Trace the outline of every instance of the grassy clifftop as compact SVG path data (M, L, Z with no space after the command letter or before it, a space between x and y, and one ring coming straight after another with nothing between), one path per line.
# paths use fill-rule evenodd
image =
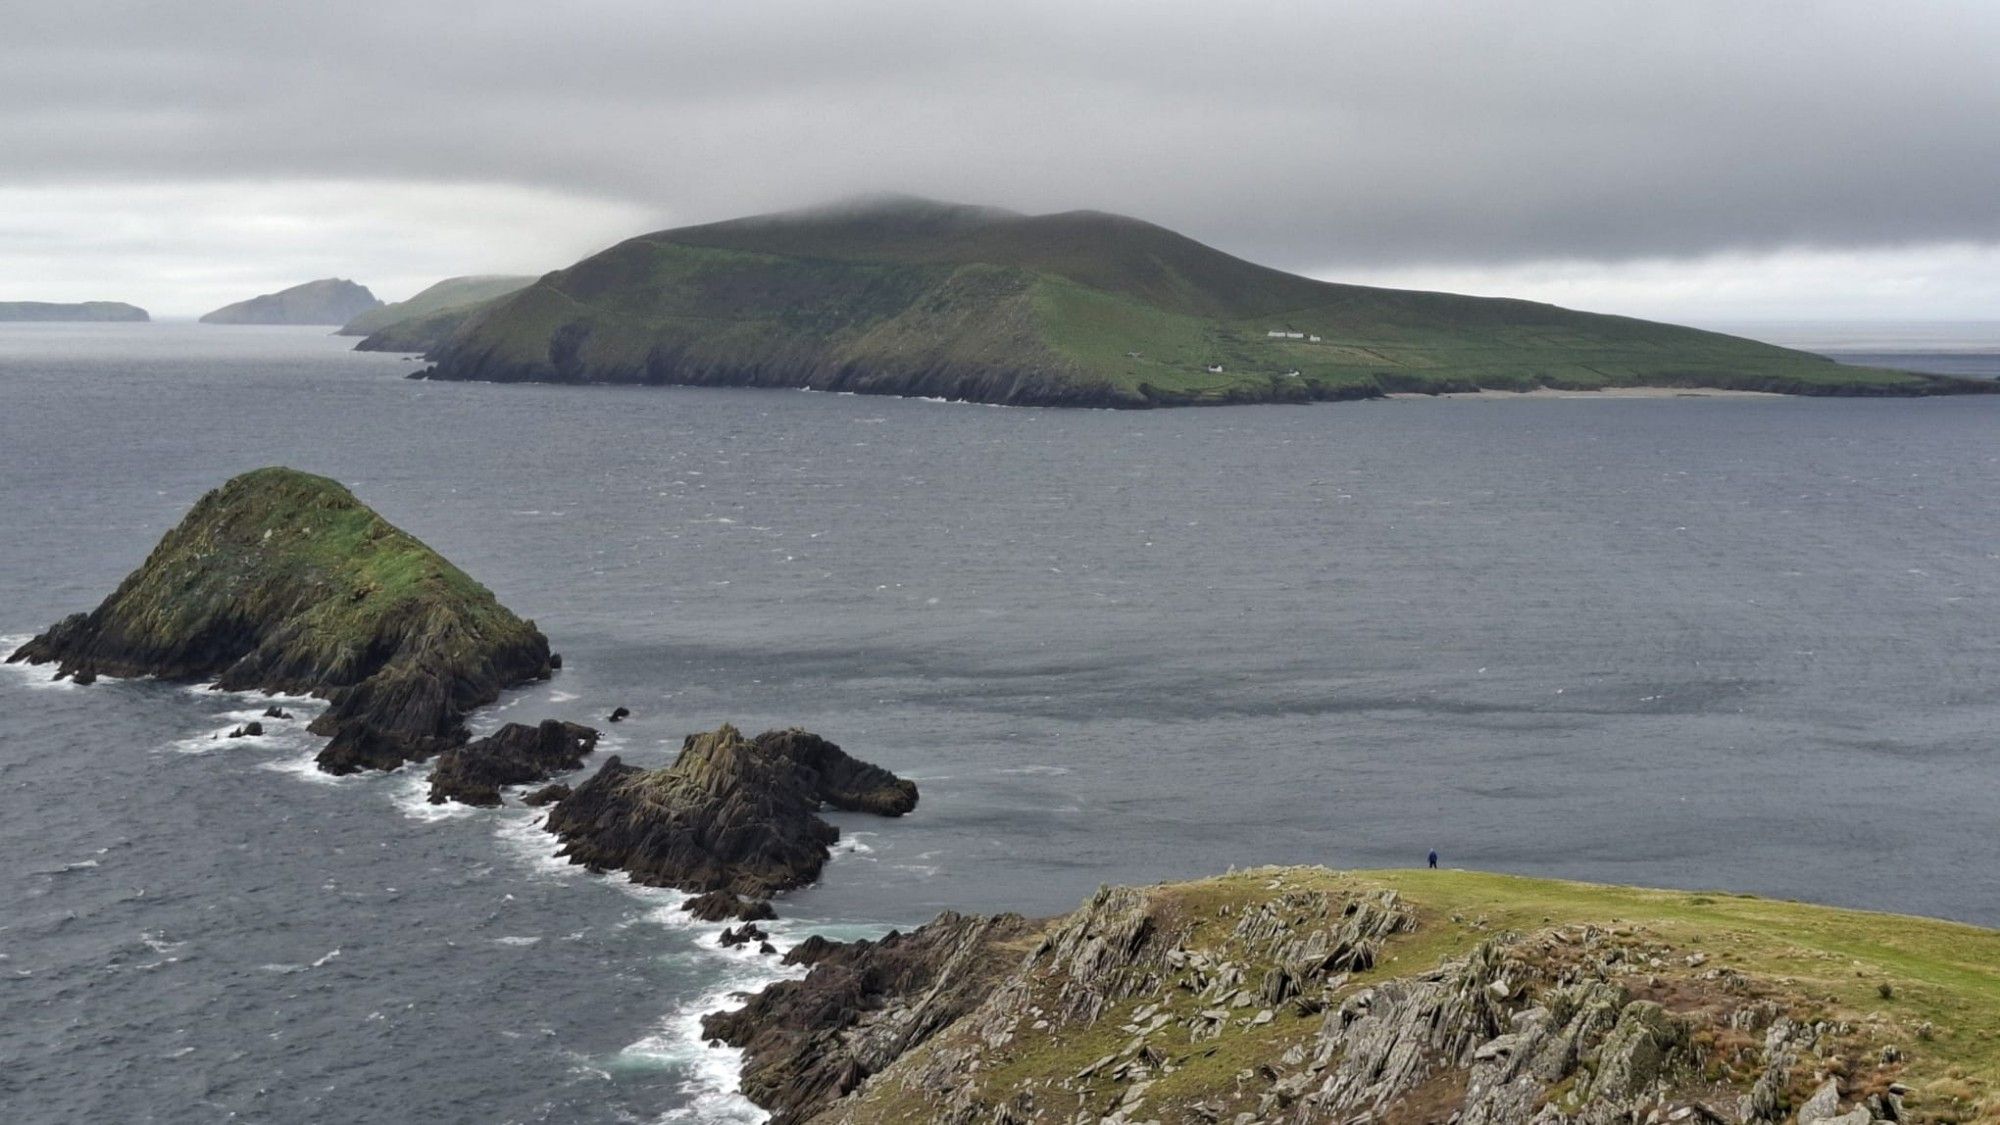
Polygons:
M1645 890L1449 871L1336 872L1315 868L1267 868L1189 883L1106 889L1073 915L1038 924L947 915L914 933L866 945L799 947L813 974L769 988L740 1013L711 1017L708 1030L746 1048L745 1089L786 1122L1312 1122L1337 1120L1507 1122L1887 1120L2000 1121L2000 932L1942 922L1727 895Z
M447 313L463 313L480 304L522 289L536 281L532 276L474 275L443 279L405 300L386 304L367 310L349 320L335 335L372 337L401 323L426 319ZM375 348L367 350L397 350L390 348Z
M9 661L58 662L58 676L153 676L182 680L213 680L224 689L288 691L321 695L333 702L313 729L376 746L367 764L390 764L440 748L433 740L457 738L463 715L508 685L548 674L551 662L546 637L500 605L492 593L409 534L389 524L335 481L284 467L245 473L206 495L94 612L70 616L14 653Z
M1330 284L1245 262L1153 224L1093 211L1034 216L907 199L668 230L631 239L478 309L435 345L432 378L773 386L951 397L1014 404L1141 406L1368 397L1386 392L1637 386L1712 387L1808 394L1925 394L2000 390L1994 385L1837 364L1818 356L1715 333L1528 302Z

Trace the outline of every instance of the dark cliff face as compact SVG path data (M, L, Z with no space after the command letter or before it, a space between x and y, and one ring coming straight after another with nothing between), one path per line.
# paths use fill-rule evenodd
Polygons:
M893 932L879 940L835 943L812 937L785 956L785 964L812 966L804 980L778 982L751 997L742 1008L704 1017L702 1035L745 1051L740 1088L752 1101L773 1111L773 1125L794 1125L807 1120L955 1020L972 1011L1021 957L1020 944L1041 927L1015 914L981 917L947 912L909 934Z
M492 594L418 541L379 518L336 481L275 467L244 474L207 495L97 610L68 617L9 656L9 662L57 663L57 675L87 680L102 675L213 682L224 690L265 690L317 695L331 702L311 730L334 737L319 758L329 772L388 767L433 754L464 740L463 717L510 686L550 675L551 657L545 636L498 604Z
M201 316L200 323L230 325L344 325L358 315L383 304L367 288L345 279L322 279L232 304Z
M840 833L816 814L823 804L896 816L915 807L915 784L850 757L829 742L802 731L773 731L752 740L728 726L689 737L674 764L646 771L612 758L550 811L546 827L565 842L560 854L595 870L623 869L637 882L700 892L723 891L756 899L815 881Z

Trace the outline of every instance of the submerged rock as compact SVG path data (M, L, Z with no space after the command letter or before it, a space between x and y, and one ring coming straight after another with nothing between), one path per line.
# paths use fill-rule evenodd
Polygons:
M430 776L429 804L441 804L450 799L467 805L494 806L501 804L500 791L503 786L530 784L582 766L584 757L594 750L599 732L584 725L545 719L538 727L509 723L493 734L444 751L437 759Z
M684 900L680 906L698 920L714 922L727 920L754 921L774 919L777 914L768 901L759 899L745 899L728 890L716 890Z
M553 783L527 794L522 798L523 804L532 807L542 807L559 801L569 796L573 790L569 785L562 783Z
M621 706L617 706L608 716L607 721L611 723L617 723L628 717L631 713L628 708Z
M253 721L233 729L227 736L233 739L247 737L260 737L265 733L261 722Z
M661 769L643 770L613 757L550 813L546 827L565 841L559 854L595 870L622 869L639 883L677 887L694 892L725 891L757 899L816 880L840 832L816 814L824 804L897 816L916 806L915 784L845 754L836 745L800 730L771 731L749 740L727 724L716 731L689 736L675 762Z
M507 687L550 675L549 642L533 625L502 608L491 593L413 537L386 522L333 480L282 467L247 472L206 495L96 610L66 618L10 655L7 660L58 664L57 676L84 681L102 675L213 682L224 691L260 690L320 696L331 704L308 729L334 739L319 757L320 768L336 773L397 766L464 741L463 717Z

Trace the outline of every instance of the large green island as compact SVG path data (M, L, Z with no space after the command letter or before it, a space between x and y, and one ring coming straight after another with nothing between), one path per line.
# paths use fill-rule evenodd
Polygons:
M427 345L431 379L778 387L932 397L1017 405L1133 407L1370 398L1388 393L1643 387L1710 388L1812 395L1916 395L2000 392L2000 384L1841 364L1816 355L1711 332L1530 302L1327 283L1244 261L1147 222L1092 211L1037 216L902 198L680 228L632 238L498 299L445 312L373 346Z

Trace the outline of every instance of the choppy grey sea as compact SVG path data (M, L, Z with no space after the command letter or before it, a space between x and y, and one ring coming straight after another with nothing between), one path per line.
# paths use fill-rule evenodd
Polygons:
M1434 846L1449 866L1743 892L2000 922L2000 398L1862 401L1766 399L1411 401L1142 413L1064 412L758 390L563 388L412 383L405 357L357 354L320 330L156 325L8 325L0 334L0 624L11 643L101 599L203 492L237 471L278 462L336 477L538 621L567 659L556 680L511 695L479 724L634 710L602 748L652 765L698 728L802 724L920 782L923 804L904 821L840 816L848 836L822 884L783 902L782 936L874 934L947 908L1062 912L1103 882L1182 878L1249 864L1414 865ZM697 1016L772 972L676 914L678 897L563 867L531 811L428 807L418 772L334 780L313 772L301 718L248 741L214 737L269 701L149 681L63 686L19 665L0 670L0 1111L8 1121L630 1122L756 1120L733 1092L732 1058L699 1043ZM1905 342L1866 358L2000 375L2000 349L1927 349Z

